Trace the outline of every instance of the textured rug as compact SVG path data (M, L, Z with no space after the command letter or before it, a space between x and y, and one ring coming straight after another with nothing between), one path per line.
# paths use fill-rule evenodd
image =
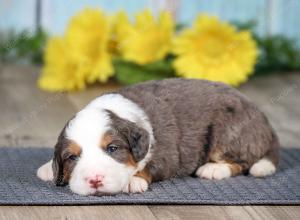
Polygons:
M176 178L161 182L153 183L148 191L142 194L121 194L113 196L90 196L86 197L73 194L68 187L57 187L53 184L40 181L35 174L38 167L50 159L53 153L53 149L41 148L0 148L0 205L73 205L80 204L84 205L89 204L203 204L226 205L265 204L300 204L300 149L287 149L281 151L281 159L279 169L275 176L260 179L249 176L240 176L219 181L206 180L190 177L180 178Z

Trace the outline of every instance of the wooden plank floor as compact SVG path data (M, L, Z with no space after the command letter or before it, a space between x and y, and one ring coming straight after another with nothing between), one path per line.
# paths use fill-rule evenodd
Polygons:
M60 130L68 119L92 99L98 96L105 91L117 88L116 84L111 84L104 86L94 86L83 92L50 94L36 89L36 80L39 73L39 68L28 66L0 64L0 146L25 146L48 147L53 145ZM144 206L125 206L120 206L0 206L0 219L126 219L250 219L300 219L300 207L296 206L162 206L158 205ZM300 147L300 73L295 73L283 74L256 78L239 88L246 94L267 114L280 137L283 147Z

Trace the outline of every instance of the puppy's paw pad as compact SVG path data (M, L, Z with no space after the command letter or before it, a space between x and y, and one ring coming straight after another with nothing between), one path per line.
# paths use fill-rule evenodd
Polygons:
M37 175L41 180L46 181L52 181L53 179L53 178L52 161L52 160L47 163L41 166L37 171Z
M140 193L145 192L148 188L148 184L146 180L140 177L134 176L133 176L127 186L125 187L124 192L129 193Z
M200 167L199 167L197 171L196 170L196 175L201 178L210 179L214 179L219 180L230 177L231 175L231 171L229 166L225 163L207 163Z

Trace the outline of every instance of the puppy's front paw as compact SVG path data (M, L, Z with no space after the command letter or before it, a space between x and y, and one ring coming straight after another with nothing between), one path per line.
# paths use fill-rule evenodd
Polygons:
M41 180L46 181L52 181L53 179L52 161L52 160L49 161L49 162L41 166L37 171L37 175Z
M201 178L210 179L214 179L218 180L230 177L231 175L231 171L229 166L225 163L207 163L200 167L199 167L197 171L196 170L196 175Z
M148 182L144 179L140 177L134 176L133 176L128 184L123 191L123 192L130 193L140 193L145 192L148 188Z

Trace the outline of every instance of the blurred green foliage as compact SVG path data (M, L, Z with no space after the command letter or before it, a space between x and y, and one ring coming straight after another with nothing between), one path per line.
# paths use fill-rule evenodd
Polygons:
M0 59L5 62L14 62L21 59L28 59L32 63L36 64L40 64L44 61L42 60L44 47L46 43L47 39L47 35L42 29L38 29L35 33L31 33L27 31L24 31L20 33L16 33L12 31L4 35L2 34L0 38Z
M291 71L300 70L300 50L297 49L297 45L295 40L286 38L287 37L282 36L258 37L256 35L256 40L259 46L260 54L256 65L256 69L255 74L262 74L269 73L277 71Z

